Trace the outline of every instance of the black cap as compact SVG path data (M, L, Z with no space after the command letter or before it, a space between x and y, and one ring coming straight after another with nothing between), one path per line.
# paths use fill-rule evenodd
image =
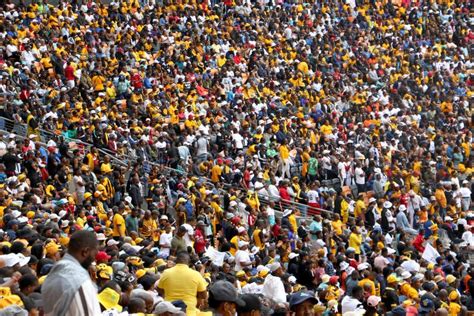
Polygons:
M245 302L245 306L239 307L237 310L238 313L250 312L255 311L261 311L262 306L261 305L260 298L255 294L244 294L240 296L240 299L244 301Z
M245 306L245 302L238 297L237 289L230 282L226 281L217 281L208 289L215 301L222 302L233 302L240 306Z

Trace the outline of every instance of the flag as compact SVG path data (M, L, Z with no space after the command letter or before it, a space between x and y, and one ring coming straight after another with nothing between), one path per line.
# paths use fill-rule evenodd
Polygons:
M430 244L427 244L424 251L421 257L431 263L435 264L436 262L436 257L437 259L440 255L436 249Z

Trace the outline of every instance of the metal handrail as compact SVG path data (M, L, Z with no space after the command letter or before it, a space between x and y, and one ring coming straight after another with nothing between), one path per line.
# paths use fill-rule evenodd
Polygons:
M96 148L101 154L109 157L114 162L123 166L128 166L128 163L116 157L113 153L106 149L102 148L98 148L91 144L75 138L66 138L69 140L79 144L90 150L92 148ZM294 201L279 201L277 204L289 205L284 208L295 209L305 209L328 214L333 216L334 212L325 209L313 207ZM11 130L19 131L20 129L24 131L25 135L15 134L19 137L23 139L28 137L27 132L27 124L15 121L5 117L0 117L1 119L10 124ZM162 168L189 176L194 175L184 170L175 169L168 166L151 161L147 161L150 165ZM50 131L38 128L40 134L43 138L41 143L45 145L55 134ZM266 196L259 194L259 200L261 204L267 204L271 201L267 201ZM202 176L198 176L208 184L215 187L212 181L208 177ZM226 183L223 185L227 188L241 189L248 190L241 186L233 186L230 184ZM281 216L282 212L276 210L275 213ZM310 217L300 216L300 219L308 218ZM136 159L132 160L136 162ZM219 190L223 193L223 190Z

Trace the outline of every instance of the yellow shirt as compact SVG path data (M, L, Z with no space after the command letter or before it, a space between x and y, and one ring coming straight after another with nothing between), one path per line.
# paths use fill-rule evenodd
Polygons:
M360 234L351 233L349 239L349 247L351 247L355 249L355 253L358 254L362 253L361 252L360 245L361 247L362 238Z
M187 315L196 315L200 311L196 308L197 302L197 293L205 291L207 286L206 282L199 272L191 269L186 264L177 264L175 267L165 270L161 276L159 281L158 288L164 290L164 299L167 301L183 300L187 307Z
M125 221L122 215L118 214L115 214L113 218L113 237L116 237L125 236L126 227L125 225Z
M280 157L283 159L288 159L289 157L289 151L287 146L285 145L281 145L279 148Z
M450 302L452 303L449 303L449 316L455 316L460 315L461 307L460 305L454 302Z
M232 255L233 256L235 256L236 253L239 248L238 247L238 243L240 239L238 236L239 235L235 235L230 241L230 243L234 246L232 247L231 247L229 251Z
M218 165L216 165L212 167L211 172L211 181L215 183L218 182L219 182L220 176L222 173L222 168Z
M298 232L297 231L298 226L297 225L296 216L293 214L291 214L288 218L289 221L292 227L294 233Z
M360 200L357 200L354 210L354 216L357 218L363 215L365 211L366 207L364 201Z
M362 287L364 287L365 284L370 284L371 288L371 295L376 295L376 290L375 283L371 280L367 278L365 278L360 281L359 281L358 285Z
M341 220L337 220L339 221L333 221L331 224L334 231L338 236L342 235L343 232L342 227L343 224Z

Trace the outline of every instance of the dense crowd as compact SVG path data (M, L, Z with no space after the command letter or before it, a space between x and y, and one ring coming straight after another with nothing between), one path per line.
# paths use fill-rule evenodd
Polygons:
M52 5L36 0L27 3L4 0L0 7L0 113L3 129L0 138L0 315L344 315L465 315L474 310L474 213L472 209L472 108L473 94L471 1L442 0L325 1L249 0L200 1L126 0L105 3L75 0ZM26 137L17 134L13 125L26 127Z

